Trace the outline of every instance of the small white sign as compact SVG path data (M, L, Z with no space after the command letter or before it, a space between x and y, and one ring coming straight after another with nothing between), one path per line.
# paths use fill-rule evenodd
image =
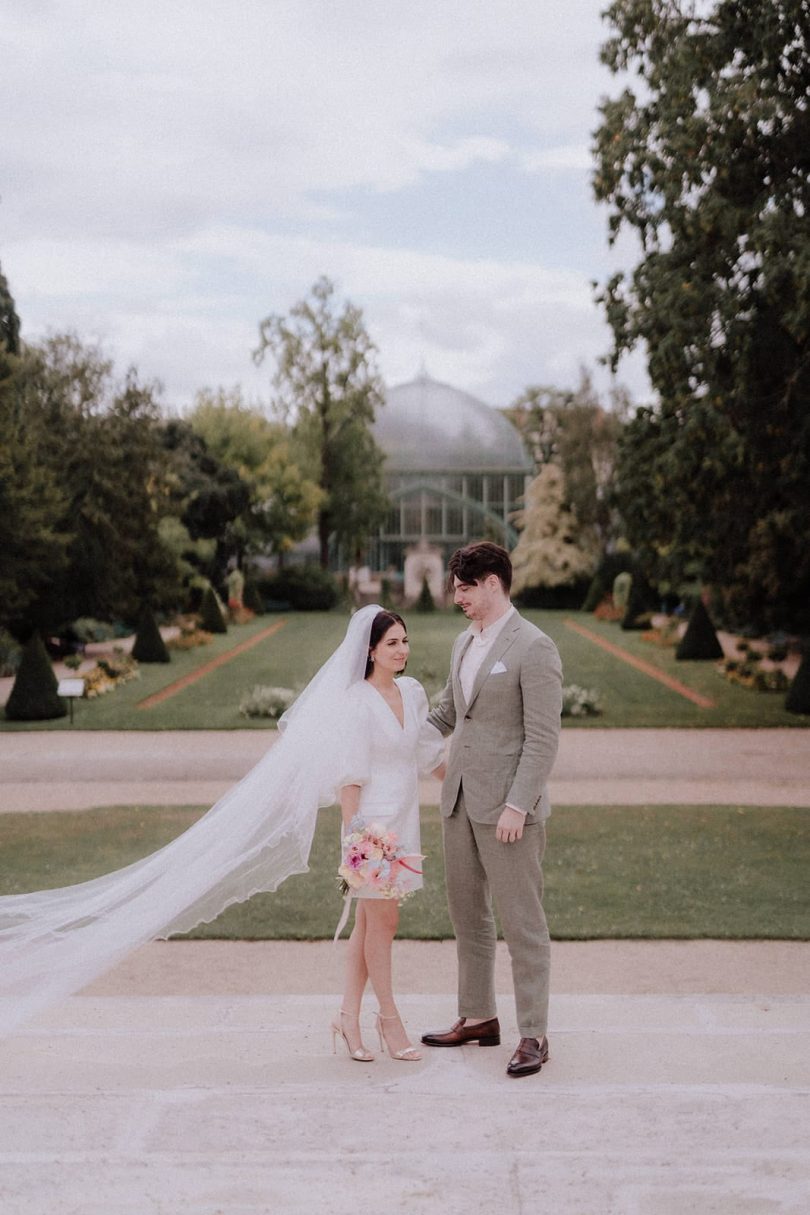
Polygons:
M58 695L62 697L81 697L84 695L85 683L83 679L79 678L68 678L59 680L58 685Z

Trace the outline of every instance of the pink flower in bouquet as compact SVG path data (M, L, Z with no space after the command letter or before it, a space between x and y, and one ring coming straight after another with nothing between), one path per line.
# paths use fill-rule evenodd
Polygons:
M363 825L361 829L355 830L344 838L344 855L337 873L342 894L365 887L383 897L392 898L403 898L408 893L406 876L402 869L415 874L422 874L417 864L423 857L418 854L407 854L401 846L395 833L391 831L386 831L377 824Z

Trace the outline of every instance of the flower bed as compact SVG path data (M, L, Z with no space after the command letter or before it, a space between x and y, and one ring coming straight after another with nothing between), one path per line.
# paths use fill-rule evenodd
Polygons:
M112 653L98 660L96 666L81 676L84 680L84 698L93 699L112 691L119 685L141 677L137 661L117 647Z
M599 693L593 689L586 689L574 684L563 686L563 694L562 717L583 717L599 715L603 712Z
M292 703L296 695L294 691L288 688L258 685L242 697L239 708L240 715L248 717L264 717L276 720L280 717Z

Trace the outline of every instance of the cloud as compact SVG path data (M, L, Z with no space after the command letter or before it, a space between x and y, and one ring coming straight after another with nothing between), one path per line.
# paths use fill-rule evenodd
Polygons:
M501 402L521 389L520 380L565 376L607 348L607 332L592 300L587 274L563 246L512 230L509 257L443 245L426 206L421 230L408 221L407 197L416 184L431 195L436 216L448 205L447 184L463 180L469 211L487 207L486 174L510 169L516 190L528 190L520 215L544 206L543 178L587 168L585 150L605 73L596 60L601 0L509 0L493 9L455 0L399 6L328 0L145 0L127 7L98 0L17 6L3 16L0 103L13 118L3 133L0 259L16 297L28 336L66 327L105 341L117 359L165 380L170 401L188 401L200 384L243 382L252 391L267 390L268 369L257 373L249 359L261 315L285 311L326 271L363 308L389 380L412 375L424 357L433 373ZM389 232L371 231L367 203L376 196L392 200ZM514 222L506 205L490 222L506 230ZM594 207L593 226L605 228Z

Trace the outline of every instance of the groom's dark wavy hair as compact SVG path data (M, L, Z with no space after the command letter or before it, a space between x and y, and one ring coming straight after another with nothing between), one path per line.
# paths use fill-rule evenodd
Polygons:
M460 582L471 585L481 581L491 574L495 574L499 578L505 593L509 594L512 581L512 565L508 552L500 546L490 541L475 542L455 551L449 560L449 588L453 590L453 580L456 576Z
M396 612L382 610L375 615L372 622L364 678L368 678L374 668L370 653L378 644L387 631L395 624L399 624L407 631L407 627L404 620Z

